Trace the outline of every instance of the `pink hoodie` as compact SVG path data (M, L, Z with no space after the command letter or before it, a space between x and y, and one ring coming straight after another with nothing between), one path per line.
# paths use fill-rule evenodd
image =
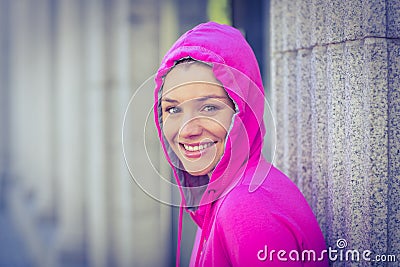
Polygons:
M178 234L177 265L179 265L180 243L183 207L189 213L199 228L192 253L191 266L328 266L327 256L322 251L326 249L323 236L312 211L300 191L286 176L266 161L261 153L265 131L263 119L264 105L264 91L258 65L252 50L239 31L229 26L208 22L197 26L180 37L165 56L157 73L156 78L154 113L159 136L168 161L172 168L182 196ZM179 160L169 146L162 133L160 99L164 77L177 61L187 57L211 64L215 76L223 85L228 94L235 103L236 111L226 138L225 152L215 168L210 179L206 176L193 176L179 168Z

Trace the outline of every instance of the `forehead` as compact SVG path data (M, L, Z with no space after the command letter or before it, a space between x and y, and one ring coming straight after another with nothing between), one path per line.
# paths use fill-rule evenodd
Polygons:
M221 84L215 77L211 68L203 63L198 63L185 63L177 65L169 72L165 78L163 88L162 96L172 98L194 98L206 95L212 95L225 96L226 93Z

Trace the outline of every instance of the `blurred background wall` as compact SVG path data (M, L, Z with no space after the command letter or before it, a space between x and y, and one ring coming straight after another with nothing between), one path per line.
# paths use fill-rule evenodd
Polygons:
M335 248L338 237L346 239L351 249L370 249L376 253L400 255L400 193L399 140L400 6L398 1L335 1L303 0L299 1L187 0L0 0L0 266L173 266L175 261L177 209L161 203L146 193L134 182L124 162L121 141L122 122L128 102L144 81L154 74L165 52L181 34L199 23L211 20L233 25L241 30L255 51L263 75L267 96L272 104L276 133L273 126L273 119L269 117L265 155L299 185L313 209L324 233L328 246ZM142 140L143 126L132 123L125 148L138 165L148 160L138 149ZM191 251L195 227L189 217L185 216L181 258L183 267L187 265ZM153 131L146 135L156 169L164 176L170 176ZM399 263L362 263L336 262L332 266L395 266ZM169 201L174 202L180 197L162 188L161 184L153 183L153 187ZM151 91L137 108L145 113L151 103ZM158 178L149 168L141 168L142 177Z

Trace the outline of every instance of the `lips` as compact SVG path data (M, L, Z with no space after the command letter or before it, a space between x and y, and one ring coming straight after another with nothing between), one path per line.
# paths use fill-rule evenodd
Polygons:
M194 145L182 144L182 146L183 146L185 150L190 151L196 151L203 150L213 145L214 143L215 142L211 142L207 143L198 145Z
M216 144L218 142L209 142L205 143L201 143L191 144L179 143L182 151L183 151L185 156L189 158L196 158L200 157L205 150L210 147Z

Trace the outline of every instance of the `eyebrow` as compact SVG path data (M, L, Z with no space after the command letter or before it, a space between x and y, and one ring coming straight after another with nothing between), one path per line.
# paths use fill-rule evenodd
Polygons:
M196 98L195 99L196 101L201 102L212 98L219 99L228 99L228 97L227 96L213 95L206 95L208 96L204 96ZM178 103L180 102L174 99L171 99L167 97L163 97L161 100L162 101L173 103Z
M176 100L165 97L164 97L160 100L163 101L173 103L178 103L178 101Z

